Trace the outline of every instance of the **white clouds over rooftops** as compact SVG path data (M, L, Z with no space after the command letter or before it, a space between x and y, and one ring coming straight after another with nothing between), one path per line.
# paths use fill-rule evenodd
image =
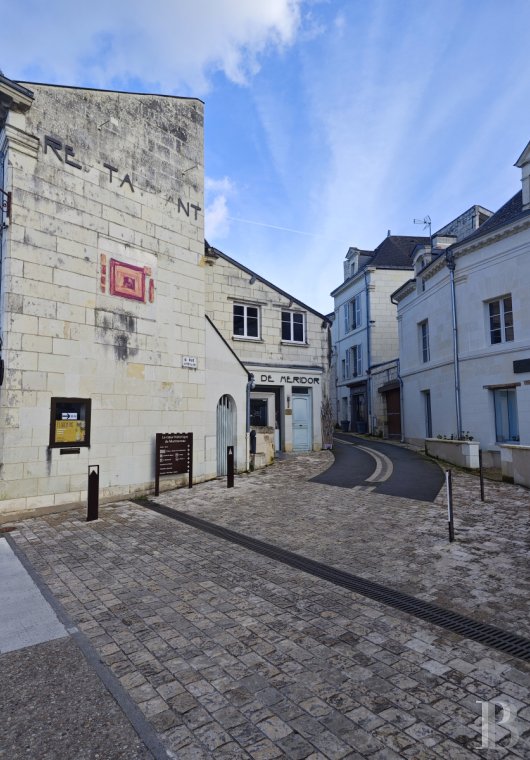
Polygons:
M52 83L71 84L134 89L134 82L150 83L154 89L168 93L203 95L208 89L208 77L221 70L231 81L241 84L259 69L259 57L271 48L280 48L293 42L299 27L301 0L270 0L255 2L247 0L153 0L148 3L137 0L94 0L89 3L72 3L68 0L54 0L43 5L33 0L19 0L3 8L0 41L5 75L16 79L41 80ZM23 30L19 24L24 17Z

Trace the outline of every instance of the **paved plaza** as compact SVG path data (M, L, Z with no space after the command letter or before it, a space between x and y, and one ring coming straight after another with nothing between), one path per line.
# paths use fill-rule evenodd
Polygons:
M23 521L9 540L45 584L86 647L109 673L111 693L124 696L124 708L141 736L147 725L160 744L134 748L129 757L218 758L358 758L389 759L529 758L530 750L529 664L162 515L136 503L125 501L100 508L99 521L87 524L82 510ZM433 504L378 494L371 487L341 488L310 481L334 461L330 451L285 457L266 470L238 477L232 490L221 480L162 494L153 501L221 525L530 638L527 567L529 492L516 486L486 482L486 502L481 502L477 477L455 472L454 493L456 542L449 544L443 491ZM482 714L494 700L505 704L506 728L490 726L489 745L485 748ZM103 760L121 757L111 737L93 756ZM33 721L46 721L47 702L34 704ZM6 758L28 757L23 748L12 747ZM53 647L70 647L71 638L54 640Z

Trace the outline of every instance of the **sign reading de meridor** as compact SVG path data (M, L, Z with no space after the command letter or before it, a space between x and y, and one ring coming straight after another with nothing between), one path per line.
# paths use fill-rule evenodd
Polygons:
M161 476L189 473L189 488L192 488L193 466L193 433L156 433L156 440L155 485L155 495L159 496L159 482Z

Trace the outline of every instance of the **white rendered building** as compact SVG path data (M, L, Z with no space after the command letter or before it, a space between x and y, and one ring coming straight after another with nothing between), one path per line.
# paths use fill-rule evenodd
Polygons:
M366 432L399 438L401 434L399 401L400 397L397 373L398 339L396 309L389 299L392 292L410 278L413 266L411 254L417 244L429 242L427 237L396 236L389 234L373 252L349 248L344 265L344 282L331 293L335 306L332 331L333 355L331 383L337 420L346 429L361 433Z
M406 440L419 443L428 437L471 437L480 442L486 464L500 465L501 444L530 444L530 203L530 143L515 165L522 170L522 189L475 231L459 239L445 230L434 236L432 249L417 250L416 275L393 294L393 301L397 304L399 327L399 351L403 389L404 436Z

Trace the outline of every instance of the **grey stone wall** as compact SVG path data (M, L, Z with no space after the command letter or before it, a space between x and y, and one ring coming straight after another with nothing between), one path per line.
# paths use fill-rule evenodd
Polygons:
M155 432L195 430L199 440L204 433L204 371L203 166L203 105L197 100L27 84L34 93L34 103L26 113L10 113L0 141L7 156L6 174L13 191L12 221L2 240L1 325L7 374L0 396L0 428L3 464L0 494L2 512L80 501L85 497L87 464L97 462L101 467L101 497L140 491L150 486L153 476L153 444ZM51 397L79 397L92 399L91 447L66 458L48 447ZM127 288L111 293L112 261L129 266L137 298L129 298ZM197 447L196 476L207 476L203 447ZM197 358L197 370L182 367L183 355ZM142 298L137 297L141 281L145 289Z

